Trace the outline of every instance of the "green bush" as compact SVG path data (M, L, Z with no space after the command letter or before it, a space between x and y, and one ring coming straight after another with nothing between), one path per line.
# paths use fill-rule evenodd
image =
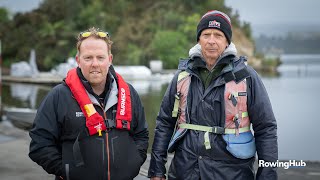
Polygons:
M155 37L151 43L151 48L155 59L159 59L163 61L163 65L165 69L172 69L177 68L177 66L179 62L179 58L184 57L186 57L188 52L187 45L187 41L186 36L182 33L175 31L158 31L155 35Z

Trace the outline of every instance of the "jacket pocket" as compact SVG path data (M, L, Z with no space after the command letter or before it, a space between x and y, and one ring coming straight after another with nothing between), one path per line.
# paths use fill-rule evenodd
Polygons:
M227 134L223 135L223 139L225 140L227 144L226 148L234 157L242 159L246 159L250 158L254 156L256 151L255 140L250 130L249 132L240 133L239 135L231 134Z
M83 160L83 164L79 166L76 162L74 157L73 150L73 142L65 143L62 150L62 160L65 172L64 178L72 180L93 179L103 179L107 173L106 172L105 160L103 155L104 151L104 140L101 138L92 137L88 137L79 141L80 153Z
M114 135L111 139L111 155L110 159L111 161L110 165L111 173L111 179L124 180L132 179L138 175L139 173L140 168L143 162L143 158L140 155L135 143L132 138L127 131L113 131ZM125 172L127 173L122 173Z

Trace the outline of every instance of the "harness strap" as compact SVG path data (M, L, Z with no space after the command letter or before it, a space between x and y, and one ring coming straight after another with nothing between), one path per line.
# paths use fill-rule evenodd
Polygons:
M177 93L175 95L175 100L173 109L172 113L172 117L178 117L179 108L180 100L180 95L181 94Z
M242 112L242 118L247 117L248 117L248 112Z
M225 133L223 134L235 134L237 129L225 129ZM244 132L250 131L250 126L246 126L248 127L239 128L239 133L243 133Z
M179 126L180 128L194 130L208 132L216 134L235 134L235 129L229 129L218 126L205 126L192 124L188 124L184 123L186 124L180 124ZM239 131L240 133L249 131L250 130L250 126L245 127L239 128Z
M181 95L180 90L177 89L177 93L175 95L175 100L173 109L172 113L172 117L178 117L179 112L180 96ZM180 81L189 75L189 73L185 71L181 71L183 72L180 72L178 76L177 83L178 85L179 81Z
M226 129L222 127L218 126L214 126L210 127L211 126L206 126L191 124L180 124L179 127L185 129L195 130L199 131L203 131L205 132L204 137L204 144L206 148L207 149L211 149L210 141L209 137L209 133L220 134L234 134L236 133L236 129ZM241 133L245 132L250 131L250 126L246 126L248 127L239 128L239 133ZM242 115L244 115L243 113Z
M179 127L185 129L195 130L200 131L208 132L216 134L224 134L224 128L217 126L209 127L211 126L205 126L192 124L188 124L184 123L185 124L180 124Z
M206 149L211 149L210 140L209 136L209 132L207 130L204 135L204 144Z

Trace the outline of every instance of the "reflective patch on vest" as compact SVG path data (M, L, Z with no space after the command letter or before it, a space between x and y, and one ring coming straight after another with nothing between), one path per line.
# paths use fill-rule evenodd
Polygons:
M238 96L247 96L247 92L238 92Z
M86 104L84 107L85 110L88 116L89 117L93 115L95 112L96 114L96 111L93 105L94 104Z
M76 117L84 117L84 116L83 112L76 112Z

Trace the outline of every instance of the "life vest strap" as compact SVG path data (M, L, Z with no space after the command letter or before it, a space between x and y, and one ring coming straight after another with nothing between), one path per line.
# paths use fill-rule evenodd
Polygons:
M131 102L130 89L128 85L124 80L120 74L116 73L116 75L118 79L118 102L116 116L116 128L130 130L130 125L132 118L132 107Z
M175 95L175 100L173 109L172 113L172 117L178 117L179 113L180 97L181 94L177 88L177 93ZM185 71L181 71L183 72L180 72L178 76L177 83L189 75L189 73Z
M175 95L175 99L174 106L172 113L172 117L178 117L179 108L180 100L180 93L176 93Z
M216 134L234 134L236 133L236 129L228 129L218 126L206 126L191 124L180 124L179 126L180 128L194 130L208 132ZM239 133L250 131L250 126L245 127L239 128Z
M217 126L209 127L211 126L206 126L191 124L187 124L183 123L185 124L181 124L178 126L182 129L188 129L192 130L203 131L205 132L204 137L204 145L207 150L212 148L211 147L210 142L209 133L220 134L234 134L236 133L236 129L227 129ZM238 131L239 129L239 133L250 131L250 126L246 127L245 127L237 129Z
M92 103L76 71L76 68L69 70L66 78L65 81L71 92L75 98L79 105L81 110L86 118L86 126L88 130L90 135L95 135L93 134L99 133L99 136L102 136L102 131L106 130L106 127L104 122L104 118L97 112Z
M247 117L248 117L248 112L242 112L242 118Z
M236 130L238 129L225 129L225 133L223 134L236 134ZM245 127L239 128L239 133L241 133L245 132L250 131L250 126Z

